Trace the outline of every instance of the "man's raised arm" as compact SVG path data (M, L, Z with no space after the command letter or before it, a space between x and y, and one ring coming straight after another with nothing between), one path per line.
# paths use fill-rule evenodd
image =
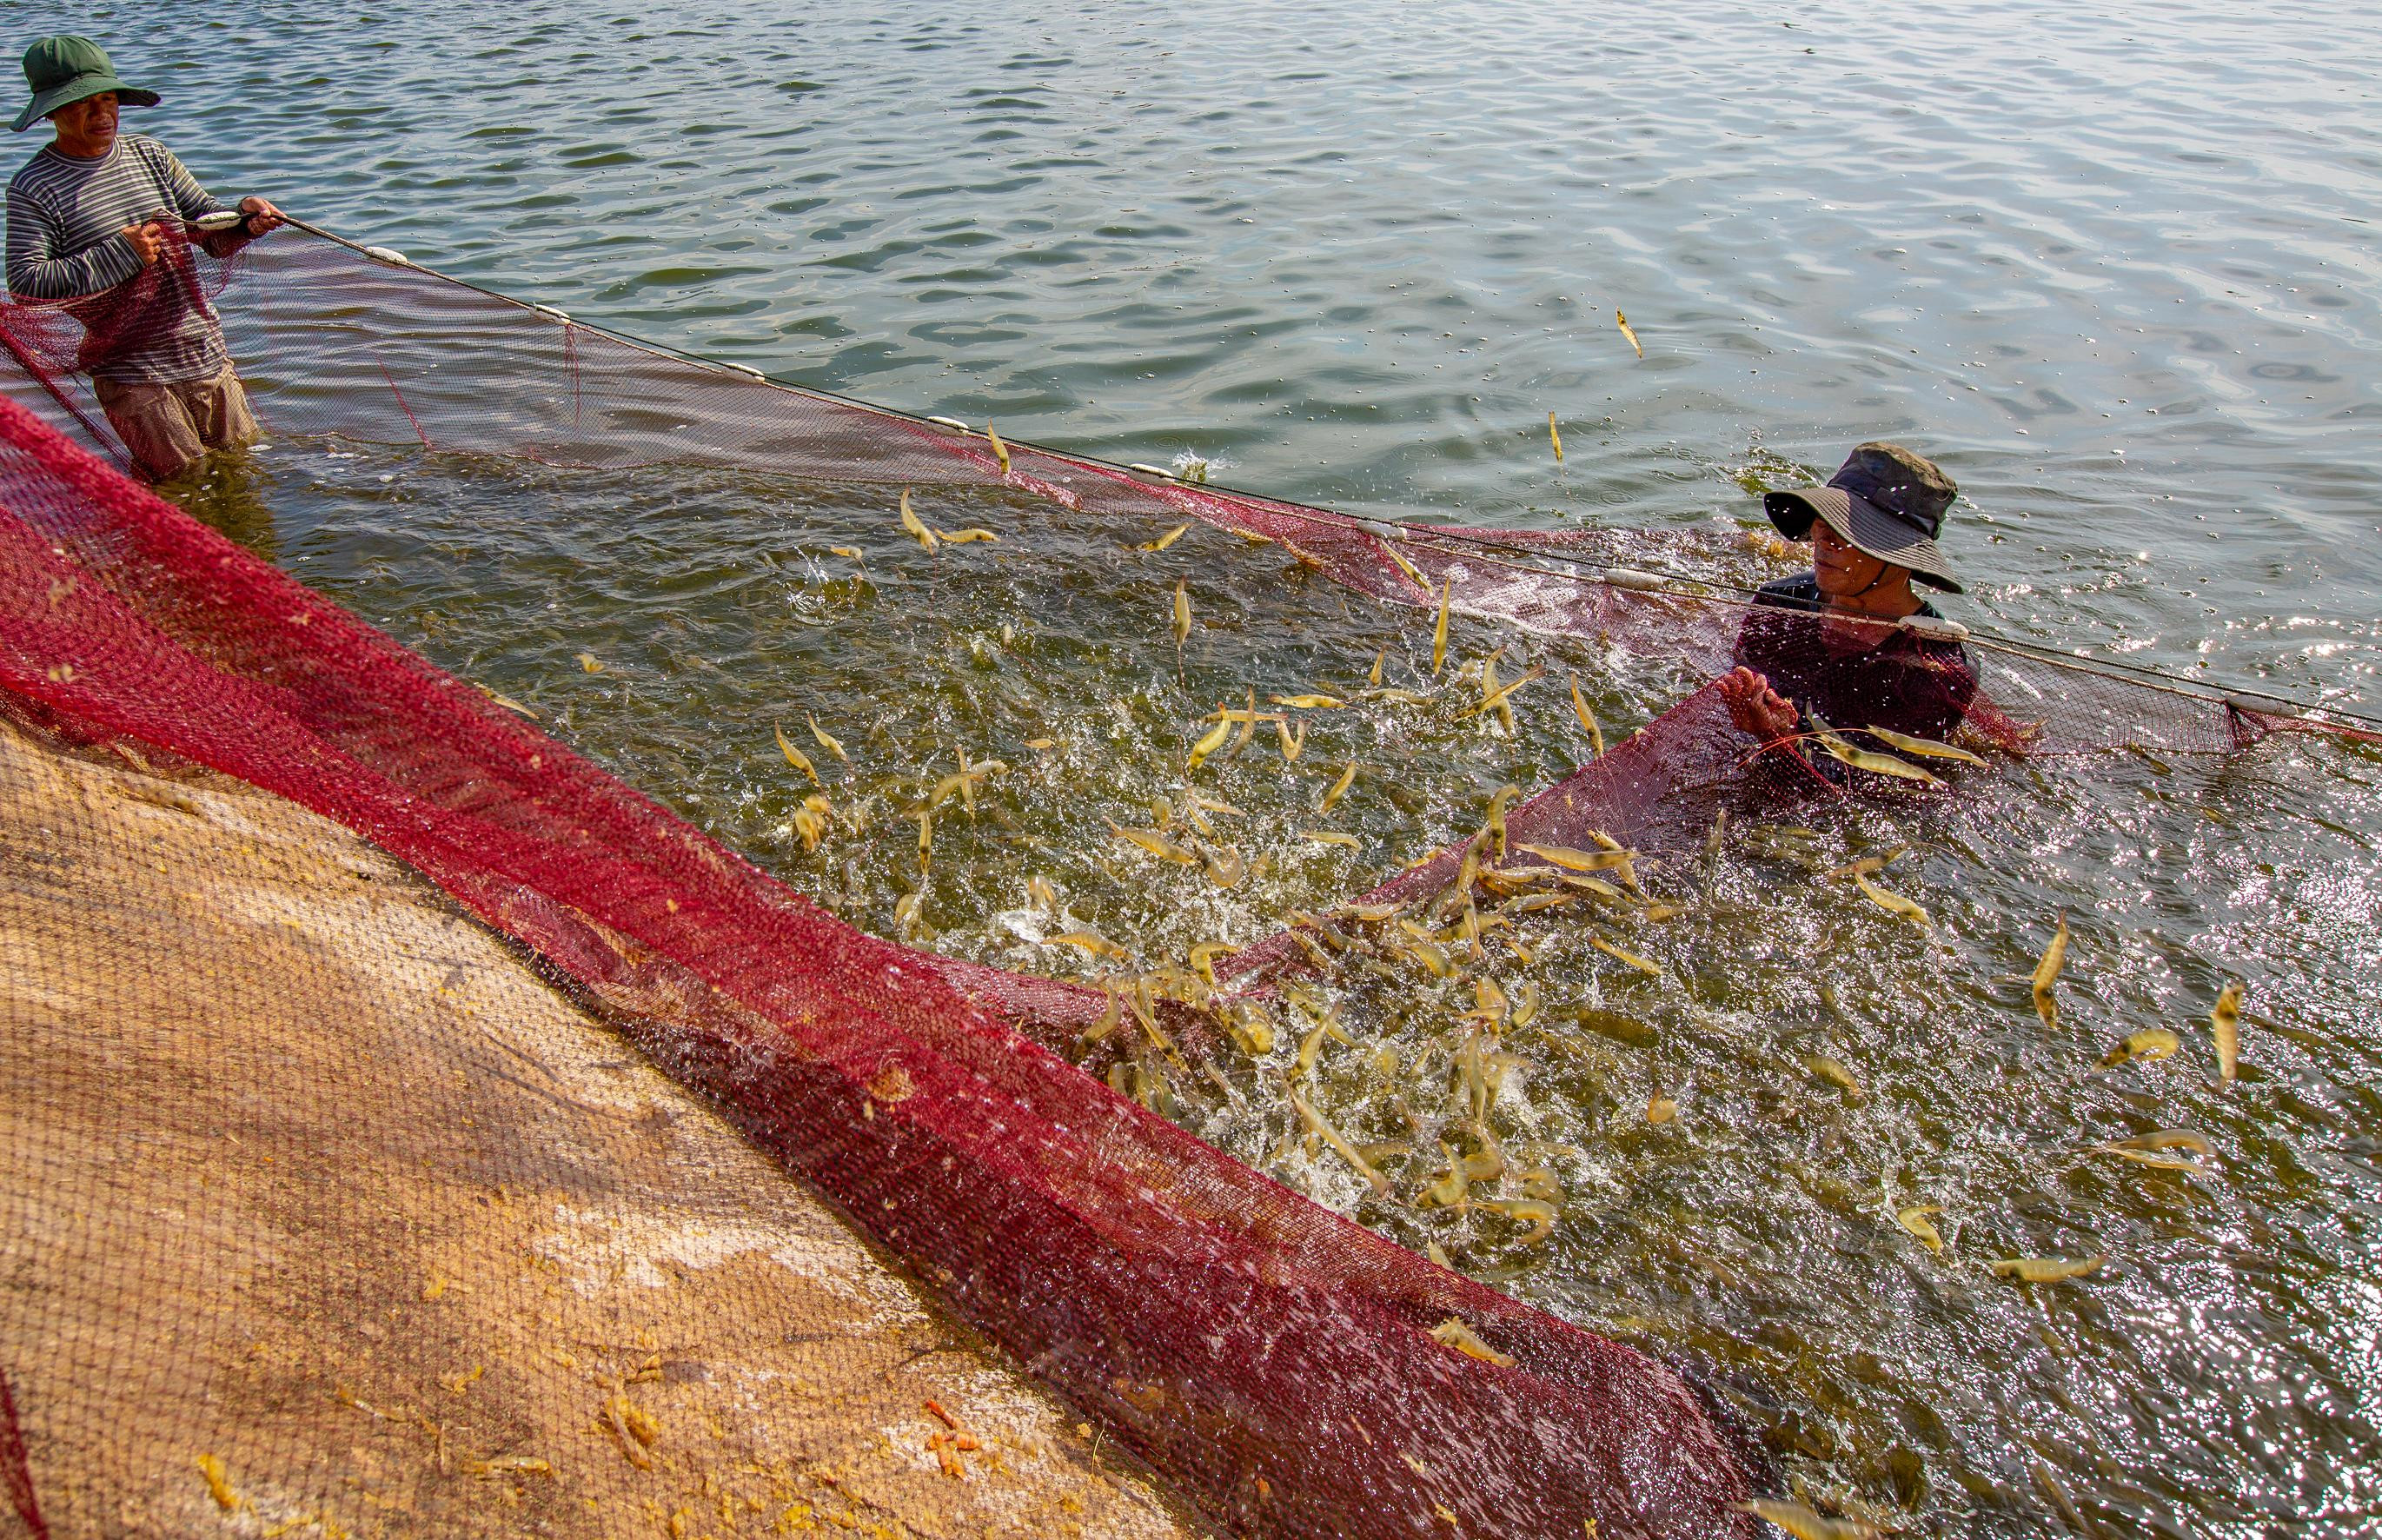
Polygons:
M175 212L192 222L207 215L229 211L229 207L207 191L173 152L152 141L141 143L141 151L154 159L160 180L173 200ZM212 255L226 256L251 239L278 227L284 220L277 208L263 197L252 196L241 199L237 210L247 216L245 223L228 230L215 232L203 238L202 243Z

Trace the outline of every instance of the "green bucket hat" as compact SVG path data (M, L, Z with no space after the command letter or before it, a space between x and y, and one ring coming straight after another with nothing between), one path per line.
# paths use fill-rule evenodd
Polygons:
M23 67L33 98L11 123L12 131L20 132L62 106L107 92L116 92L124 104L147 106L158 104L158 93L129 86L117 77L107 53L93 41L76 35L54 35L36 42L24 55Z

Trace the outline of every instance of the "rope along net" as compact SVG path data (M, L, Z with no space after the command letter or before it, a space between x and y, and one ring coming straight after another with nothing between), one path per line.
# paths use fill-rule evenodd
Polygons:
M95 450L129 465L77 373L136 337L171 326L237 281L238 298L219 317L271 429L595 468L669 463L772 473L817 483L1001 487L1069 508L1158 518L1189 517L1281 545L1335 581L1382 603L1427 608L1445 598L1460 613L1543 633L1598 638L1712 673L1728 666L1748 610L1748 594L1642 569L1651 543L1642 532L1494 530L1385 524L1173 478L1154 468L1116 466L762 378L753 371L669 351L411 265L396 253L313 232L255 245L230 235L169 240L167 258L117 291L65 305L0 307L0 341L49 398L76 416ZM2233 695L2006 640L1970 637L1968 663L1978 678L1967 725L2002 751L2037 756L2126 747L2195 753L2238 748L2275 730L2341 733L2373 742L2376 721L2314 715L2281 698Z

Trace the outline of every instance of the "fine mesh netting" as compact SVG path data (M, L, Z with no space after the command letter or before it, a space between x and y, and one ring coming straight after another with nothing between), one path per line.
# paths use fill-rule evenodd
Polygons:
M750 371L676 355L409 265L395 253L298 233L256 244L218 236L170 241L167 259L116 291L68 305L0 307L0 339L43 391L37 402L72 413L95 450L129 467L77 369L235 285L220 318L267 428L277 435L327 435L587 468L679 463L773 473L831 485L1000 487L1063 507L1156 518L1189 517L1280 545L1342 585L1383 603L1427 608L1443 599L1466 615L1538 632L1594 638L1712 674L1729 665L1748 612L1749 595L1663 571L1664 540L1628 530L1519 531L1383 524L1179 480L1150 467L1117 467L763 379ZM2372 736L2369 727L2306 716L2277 698L2236 696L2127 673L2029 646L1975 637L1966 647L1976 686L1965 726L2000 751L2035 756L2128 747L2193 753L2237 748L2278 728ZM1719 767L1677 766L1671 779L1696 780Z
M116 474L13 404L0 411L0 684L30 734L134 766L212 770L325 817L429 879L857 1223L964 1321L1230 1528L1271 1535L1741 1534L1743 1462L1675 1371L1442 1269L1292 1194L1079 1072L953 988L935 961L848 929L498 707ZM363 1523L374 1508L436 1527L496 1492L555 1526L610 1533L622 1519L606 1501L679 1502L802 1505L799 1437L769 1438L773 1360L690 1301L670 1325L590 1322L569 1299L571 1257L607 1242L552 1235L560 1208L599 1232L635 1202L628 1178L503 1103L491 1079L599 1119L501 1001L470 997L474 973L391 924L327 929L303 890L239 899L263 927L286 918L316 938L310 1000L270 986L251 938L216 939L174 908L178 869L228 882L259 844L158 850L151 913L113 929L85 913L59 863L148 862L141 828L92 817L139 804L215 826L232 815L83 787L10 798L47 847L17 845L7 1042L18 1062L8 1250L17 1276L0 1332L33 1502L75 1517L128 1510L161 1532L266 1498L279 1522ZM460 992L486 1043L344 1031L348 970ZM817 1312L782 1297L757 1313L781 1349L813 1335ZM750 1225L731 1174L685 1196ZM468 1209L523 1202L527 1236ZM257 369L261 402L304 397ZM624 1160L669 1161L623 1130ZM676 1483L639 1483L669 1451ZM201 968L186 990L160 968Z
M334 242L289 236L242 252L230 271L187 244L120 296L0 318L57 426L0 410L0 687L11 700L8 1049L16 1058L8 1263L28 1283L0 1300L1 1461L20 1513L136 1511L163 1534L273 1485L276 1522L398 1513L392 1527L672 1524L902 1513L957 1523L945 1468L1074 1471L1108 1508L1037 1513L978 1498L964 1521L1035 1533L1169 1522L1091 1480L1075 1434L1041 1402L940 1420L855 1362L906 1332L938 1353L937 1321L822 1261L836 1237L748 1157L757 1149L826 1195L950 1310L1216 1521L1266 1535L1742 1534L1746 1464L1676 1371L1431 1264L1280 1189L1064 1062L1087 1024L1120 1019L1114 993L908 952L846 928L534 728L100 464L59 430L112 447L75 370L152 315L214 297L266 427L600 468L677 462L884 487L989 485L1100 511L1195 518L1273 542L1373 599L1584 637L1716 674L1756 635L1770 669L1825 674L1841 648L1823 622L1626 567L1650 548L1600 533L1529 534L1386 526L1014 445L678 358ZM1943 795L1844 763L1814 739L1760 744L1707 688L1505 817L1501 857L1485 836L1418 865L1370 898L1383 911L1557 881L1524 845L1661 857L1703 841L1720 818L1811 799ZM1989 758L2131 745L2219 751L2309 720L1983 642L1920 650L1951 709L1926 733ZM1249 983L1283 962L1328 968L1353 920L1259 942L1215 971ZM262 825L302 810L362 841L344 865L277 856ZM752 1142L712 1138L682 1091L703 1098ZM180 872L241 919L210 932ZM411 980L406 1002L359 1000L360 979ZM524 949L565 999L521 974L498 939ZM829 1447L882 1416L886 1448ZM209 771L274 795L242 803L203 781ZM1165 1017L1196 1054L1198 1012ZM608 1056L597 1020L645 1053Z
M401 863L319 816L124 738L92 745L19 719L0 726L0 1535L944 1534L1175 1535L1185 1531L1054 1402L1028 1391L770 1161ZM979 1447L957 1450L928 1402L948 1411Z
M423 269L390 253L295 233L258 244L220 236L170 241L167 259L107 295L66 305L0 307L0 338L50 401L74 413L97 450L129 465L76 370L237 284L220 318L268 429L533 460L559 466L707 465L784 474L817 483L1000 487L1072 509L1198 520L1281 545L1335 581L1379 601L1422 608L1445 598L1465 614L1539 632L1594 638L1712 673L1727 667L1748 614L1748 595L1642 567L1663 546L1641 532L1492 530L1381 523L1184 481L1150 467L1117 467L763 379L750 371L676 355ZM1965 726L2002 751L2039 756L2129 746L2190 753L2239 747L2277 728L2373 735L2362 728L2302 715L2288 704L2125 674L2035 647L1972 638L1967 651L1977 683Z

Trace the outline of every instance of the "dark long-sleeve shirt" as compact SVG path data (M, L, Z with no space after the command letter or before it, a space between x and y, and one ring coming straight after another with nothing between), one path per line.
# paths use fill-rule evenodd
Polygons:
M159 215L190 219L224 210L169 150L147 136L124 134L103 157L68 156L54 144L42 148L10 182L7 191L6 275L9 290L22 301L72 301L97 295L139 276L144 267L123 228ZM177 308L150 334L134 338L91 364L95 376L132 383L167 383L213 378L228 361L220 326L208 311L193 303Z
M1835 729L1848 731L1878 726L1913 735L1942 740L1964 721L1978 684L1966 650L1956 641L1928 637L1897 627L1875 647L1848 652L1834 652L1823 638L1818 612L1825 607L1815 578L1810 573L1764 585L1742 624L1735 650L1736 663L1759 672L1808 720L1816 716ZM1919 614L1940 620L1940 614L1922 601Z

